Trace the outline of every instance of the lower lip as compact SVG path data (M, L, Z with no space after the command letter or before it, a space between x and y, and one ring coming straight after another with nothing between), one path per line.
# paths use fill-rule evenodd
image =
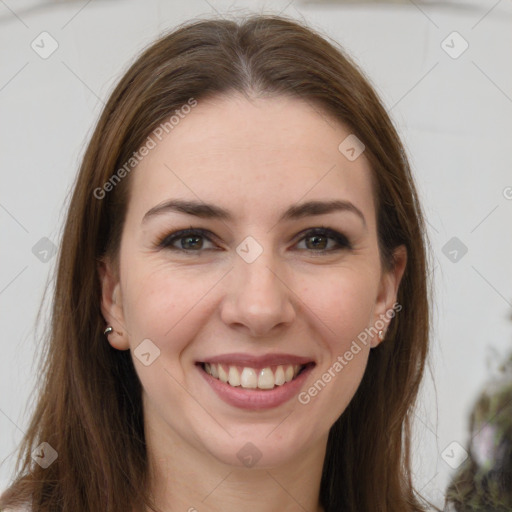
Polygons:
M276 386L271 390L247 389L240 386L234 387L215 378L205 372L201 365L196 365L205 380L213 389L222 400L231 405L242 409L257 410L268 409L276 407L285 403L298 393L306 380L314 365L309 365L293 380L280 386Z

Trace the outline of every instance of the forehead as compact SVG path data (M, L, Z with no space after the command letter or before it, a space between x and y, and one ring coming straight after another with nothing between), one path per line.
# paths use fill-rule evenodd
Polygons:
M244 216L267 213L271 216L282 211L292 203L320 199L346 199L352 201L372 219L374 215L371 170L364 153L354 161L350 161L337 148L351 134L350 130L320 109L299 99L279 96L270 98L249 99L235 94L201 101L187 114L182 116L172 129L159 140L152 134L156 145L134 170L129 214L141 218L146 211L160 202L173 198L194 199L216 204L232 211L242 220Z

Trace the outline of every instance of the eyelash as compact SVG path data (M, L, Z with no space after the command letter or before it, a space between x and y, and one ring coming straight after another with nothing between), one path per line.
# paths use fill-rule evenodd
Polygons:
M298 235L304 235L299 239L298 243L307 238L316 235L325 236L335 241L338 247L328 249L314 250L302 249L317 255L321 255L340 250L352 250L352 245L346 236L332 229L324 227L318 227L306 230ZM212 237L208 236L209 231L198 228L191 228L180 230L166 235L154 244L159 248L164 248L169 250L176 251L191 255L200 253L208 249L190 250L174 247L171 244L176 241L191 236L198 236L203 237L213 243Z

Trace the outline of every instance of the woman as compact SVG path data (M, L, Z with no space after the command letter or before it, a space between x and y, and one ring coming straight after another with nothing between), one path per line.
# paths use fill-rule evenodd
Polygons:
M206 20L186 24L158 41L143 53L123 77L107 103L84 156L70 204L60 253L50 339L40 399L21 451L18 479L2 497L1 507L29 502L34 512L67 511L224 510L289 511L426 511L410 480L410 431L412 414L428 351L429 305L424 221L405 153L389 117L365 78L340 50L306 27L277 16L254 16L244 21Z

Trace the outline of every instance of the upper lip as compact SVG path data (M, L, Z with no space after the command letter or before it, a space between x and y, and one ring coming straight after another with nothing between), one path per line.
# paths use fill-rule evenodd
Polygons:
M286 364L295 365L304 365L315 361L311 358L298 356L296 355L280 353L270 354L259 356L252 356L248 354L238 353L233 353L229 354L225 354L209 357L197 362L202 363L210 363L249 367L259 369L271 366L286 365Z

